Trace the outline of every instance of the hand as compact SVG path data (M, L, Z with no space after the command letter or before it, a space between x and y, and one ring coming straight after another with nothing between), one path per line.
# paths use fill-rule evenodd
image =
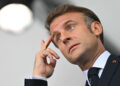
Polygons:
M56 66L56 59L59 59L59 57L56 52L55 52L52 50L48 48L47 48L51 42L52 40L52 36L50 36L48 40L45 42L43 39L41 45L41 49L39 53L36 54L35 61L34 65L33 76L46 77L47 78L51 76L53 74L55 66ZM47 60L47 56L50 60L50 62L48 65ZM53 56L56 58L55 60L53 57Z

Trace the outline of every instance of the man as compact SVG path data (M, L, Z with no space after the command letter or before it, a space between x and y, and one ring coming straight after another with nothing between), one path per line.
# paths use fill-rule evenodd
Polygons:
M67 5L63 5L59 6L52 11L49 15L46 22L46 26L47 28L50 32L50 36L46 42L42 41L41 45L41 49L39 53L36 56L33 73L32 79L26 79L25 82L25 86L47 86L47 82L45 79L49 77L53 74L56 63L56 60L57 59L59 59L59 57L56 52L51 49L47 48L52 40L55 45L62 53L69 62L73 64L77 65L81 68L85 75L87 80L86 85L87 86L119 86L120 82L120 76L119 71L120 73L120 68L119 64L120 60L118 56L111 55L104 47L103 44L103 29L100 21L96 14L92 12L92 11L88 9L83 7L79 7L71 5L65 4ZM47 63L46 58L48 56L50 60L49 64ZM53 60L53 56L57 58ZM94 74L94 71L96 71L96 74Z

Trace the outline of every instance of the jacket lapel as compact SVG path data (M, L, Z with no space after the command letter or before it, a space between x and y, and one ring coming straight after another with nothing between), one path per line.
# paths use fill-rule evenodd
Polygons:
M98 84L98 86L110 86L110 83L114 73L116 72L116 69L118 65L117 60L118 57L117 57L113 55L111 55L108 59L105 67L101 76L100 80Z

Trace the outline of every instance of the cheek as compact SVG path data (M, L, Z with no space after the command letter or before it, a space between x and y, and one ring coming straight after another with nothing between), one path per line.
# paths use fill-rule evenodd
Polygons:
M89 37L91 38L86 39L86 47L90 49L95 48L96 48L97 44L97 39L94 37Z
M66 56L67 52L67 51L66 47L61 45L59 48L60 52L61 51L64 56Z

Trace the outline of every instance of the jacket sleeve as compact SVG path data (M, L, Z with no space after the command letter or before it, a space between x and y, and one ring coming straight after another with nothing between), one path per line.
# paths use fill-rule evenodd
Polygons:
M47 81L35 79L25 79L25 86L47 86Z

